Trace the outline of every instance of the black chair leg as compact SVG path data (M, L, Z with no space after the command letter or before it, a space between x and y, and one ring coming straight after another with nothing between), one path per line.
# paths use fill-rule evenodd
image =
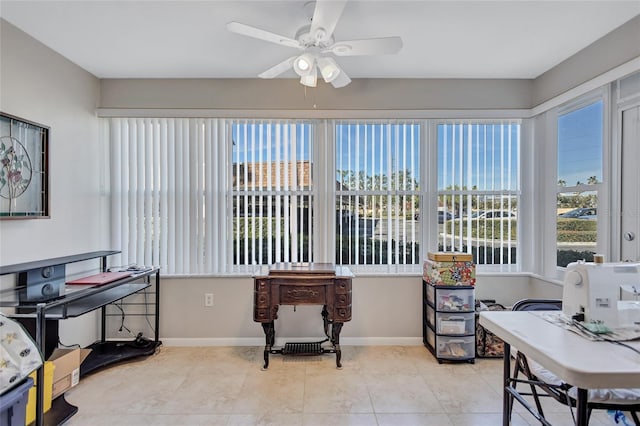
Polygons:
M530 369L527 361L525 357L518 352L516 364L521 368L528 380L535 380L537 379L533 374ZM537 391L534 384L530 382L531 393L534 399L535 404L539 414L544 419L544 414L541 402Z

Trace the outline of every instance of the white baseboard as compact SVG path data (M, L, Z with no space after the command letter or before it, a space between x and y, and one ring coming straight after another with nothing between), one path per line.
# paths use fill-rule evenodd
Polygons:
M238 338L160 338L164 346L178 347L217 346L264 346L265 342L264 337ZM418 346L423 344L422 337L345 337L341 339L341 346ZM292 337L292 338L280 337L276 339L276 346L281 346L288 342L300 342L317 341L317 339L301 338Z

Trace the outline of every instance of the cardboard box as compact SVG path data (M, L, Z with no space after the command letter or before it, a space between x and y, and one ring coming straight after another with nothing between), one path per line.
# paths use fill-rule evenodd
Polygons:
M91 349L68 349L56 348L48 360L55 364L55 368L53 376L52 397L54 399L79 383L80 373L80 365L91 351Z

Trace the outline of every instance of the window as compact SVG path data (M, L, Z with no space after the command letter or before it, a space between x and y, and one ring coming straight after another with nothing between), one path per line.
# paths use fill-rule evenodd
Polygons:
M159 265L165 275L251 274L257 266L283 262L333 262L367 272L416 272L422 263L421 247L425 217L420 217L422 198L437 189L420 187L429 169L437 164L421 164L427 121L397 120L370 121L221 119L209 118L111 118L108 123L111 151L112 245L123 250L119 262ZM519 122L450 122L437 125L438 239L439 249L472 251L478 264L514 264L517 232Z
M603 140L604 102L601 99L566 110L558 116L557 156L558 160L557 215L557 265L563 267L574 261L583 260L592 261L597 245L598 195L603 179Z
M336 213L336 263L352 265L413 265L421 263L419 245L420 161L420 124L415 122L394 122L337 122L335 128Z
M233 121L232 126L232 217L233 265L265 265L281 262L313 262L313 204L312 153L313 127L308 123L288 121Z
M458 122L442 123L437 126L438 206L438 250L472 252L476 264L517 264L517 211L520 192L519 169L520 124L516 121L500 122Z

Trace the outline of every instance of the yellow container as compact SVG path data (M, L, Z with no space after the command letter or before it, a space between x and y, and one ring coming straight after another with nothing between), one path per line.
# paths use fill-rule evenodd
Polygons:
M43 414L51 408L52 401L53 374L55 367L54 363L51 361L45 361L44 366L44 381ZM29 391L28 400L26 408L26 413L25 424L29 424L35 421L36 415L36 394L38 385L36 375L36 370L30 376L33 380L35 384Z

